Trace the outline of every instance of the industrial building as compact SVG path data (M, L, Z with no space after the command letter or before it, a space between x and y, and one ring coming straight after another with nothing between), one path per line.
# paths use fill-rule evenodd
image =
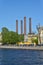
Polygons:
M23 21L21 19L21 36L23 33Z
M40 44L41 43L42 45L43 41L43 26L38 26L37 28L38 34L36 34L33 32L32 31L32 19L31 18L27 19L29 20L28 23L29 21L28 31L29 31L27 35L26 33L27 29L26 28L26 17L24 17L24 20L20 20L20 32L21 32L20 35L24 34L24 44L31 44L32 43L32 39L34 39L38 38L38 43ZM16 31L18 34L18 27L19 21L17 19L16 21ZM2 35L0 31L0 41L2 41ZM23 24L24 22L24 26ZM24 29L24 33L23 31Z
M33 32L32 31L32 20L33 19L29 18L29 22L28 31L29 31L27 35L26 33L27 29L26 28L26 17L24 17L24 21L21 20L21 29L20 27L21 33L19 34L23 34L23 30L24 28L24 42L26 42L26 45L28 41L28 44L32 43L32 38L37 38L37 35ZM18 34L18 21L16 19L16 31ZM24 27L23 28L23 23L24 23Z
M18 20L16 20L16 31L18 34Z

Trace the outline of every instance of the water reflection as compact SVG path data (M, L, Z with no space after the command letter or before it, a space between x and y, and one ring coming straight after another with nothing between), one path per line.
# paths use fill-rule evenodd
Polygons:
M0 65L43 65L43 51L39 51L29 50L19 50L15 49L17 50L11 49L0 49Z

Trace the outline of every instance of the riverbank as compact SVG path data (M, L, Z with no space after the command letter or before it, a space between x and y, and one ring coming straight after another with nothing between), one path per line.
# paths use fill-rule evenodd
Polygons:
M7 46L3 45L5 46L0 46L0 48L4 48L7 49L5 48L12 49L23 49L34 50L43 50L43 46L9 46L5 45Z

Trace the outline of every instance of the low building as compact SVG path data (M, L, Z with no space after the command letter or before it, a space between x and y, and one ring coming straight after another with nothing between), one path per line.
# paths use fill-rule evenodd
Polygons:
M35 43L31 43L33 42L31 41L35 39L39 36L33 33L30 34L30 32L28 35L24 36L24 44L30 45L28 44L33 44Z
M37 37L37 35L33 33L32 34L28 34L28 42L32 43L32 39L36 39Z

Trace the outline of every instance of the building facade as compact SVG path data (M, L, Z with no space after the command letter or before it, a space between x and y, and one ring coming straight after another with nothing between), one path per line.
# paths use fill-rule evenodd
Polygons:
M38 27L38 42L39 44L43 44L43 27Z
M31 43L32 43L32 39L37 39L37 35L33 33L29 34L28 35L28 42Z

